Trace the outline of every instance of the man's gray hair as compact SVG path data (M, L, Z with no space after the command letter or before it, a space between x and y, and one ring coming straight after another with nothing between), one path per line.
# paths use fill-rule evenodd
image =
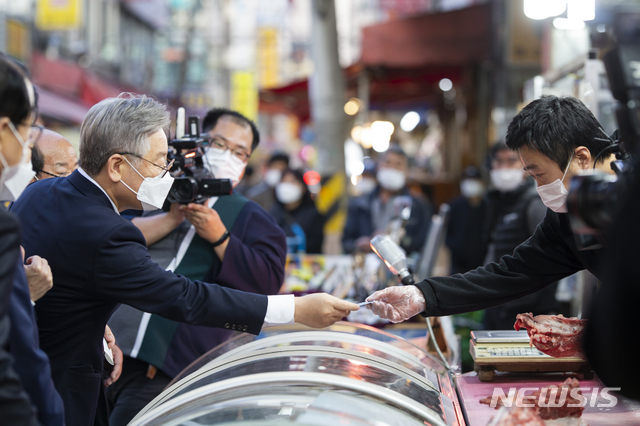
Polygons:
M144 156L150 148L149 136L161 129L168 130L170 123L169 111L166 106L147 96L130 93L123 93L115 98L107 98L93 106L84 118L80 131L79 165L91 176L96 176L102 169L111 155L126 152ZM135 164L139 164L141 160L135 157L129 159Z

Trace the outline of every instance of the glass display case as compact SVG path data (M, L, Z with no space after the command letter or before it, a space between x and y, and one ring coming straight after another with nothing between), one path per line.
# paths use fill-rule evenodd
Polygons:
M191 373L180 377L138 414L131 425L210 425L233 421L285 422L289 424L328 424L330 418L345 424L362 425L406 424L459 425L463 423L451 377L443 365L431 355L403 339L369 327L349 324L341 324L328 329L311 331L269 330L253 342L245 335L239 336L214 349L188 369Z

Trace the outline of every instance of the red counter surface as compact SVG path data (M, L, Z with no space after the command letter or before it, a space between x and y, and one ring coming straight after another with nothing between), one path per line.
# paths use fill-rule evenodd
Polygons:
M575 376L559 374L536 374L496 373L496 378L494 382L480 382L475 372L455 376L461 402L466 412L469 426L485 426L498 411L478 401L482 398L493 395L494 388L500 387L506 395L511 387L519 389L525 387L534 387L539 388L564 382L569 376L579 379L581 388L587 387L593 389L597 387L599 392L604 386L599 380L581 380L579 376ZM595 408L590 406L591 391L582 390L582 394L588 399L582 418L591 426L635 426L640 425L640 403L624 398L617 394L613 394L618 400L616 406L609 408L597 408L598 404L607 404L611 402L604 398L599 393ZM529 390L525 393L530 394L534 390Z

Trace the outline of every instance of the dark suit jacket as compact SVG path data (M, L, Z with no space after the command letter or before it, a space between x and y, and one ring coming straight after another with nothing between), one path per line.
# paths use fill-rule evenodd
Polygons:
M64 412L62 399L56 390L52 380L50 363L48 358L39 345L38 331L33 308L31 302L27 279L22 262L20 259L16 265L16 271L11 298L10 316L11 320L10 351L14 359L14 367L20 377L26 392L37 409L38 419L43 425L52 426L59 426L64 425Z
M41 346L50 357L55 385L63 398L68 426L93 424L102 373L102 338L107 321L120 302L177 321L222 328L227 324L247 328L247 332L258 334L263 323L267 305L267 296L247 293L187 279L166 271L150 260L143 235L133 224L115 212L108 198L98 187L76 171L69 178L48 179L30 185L11 209L19 215L24 231L24 246L27 256L37 254L48 260L54 277L54 286L36 305Z
M12 358L9 354L8 345L11 328L10 312L10 299L16 272L22 267L19 262L20 254L19 247L20 235L18 223L15 216L5 211L3 207L0 207L0 420L1 424L22 425L38 425L35 409L31 405L29 398L23 389L19 378L14 369Z

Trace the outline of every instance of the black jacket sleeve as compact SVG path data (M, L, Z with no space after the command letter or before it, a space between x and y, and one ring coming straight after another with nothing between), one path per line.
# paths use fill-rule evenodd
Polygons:
M0 416L2 424L21 425L38 425L35 411L31 404L29 399L22 386L18 376L14 369L12 359L8 351L8 343L11 326L9 317L10 297L20 254L19 247L19 230L17 220L0 206Z
M468 312L493 307L522 297L535 292L565 277L585 268L585 266L575 254L560 231L560 222L557 214L550 212L536 230L533 236L516 248L512 256L504 256L499 263L492 263L464 274L459 274L449 277L440 277L427 279L417 284L426 297L426 309L423 315L434 316L441 316Z

